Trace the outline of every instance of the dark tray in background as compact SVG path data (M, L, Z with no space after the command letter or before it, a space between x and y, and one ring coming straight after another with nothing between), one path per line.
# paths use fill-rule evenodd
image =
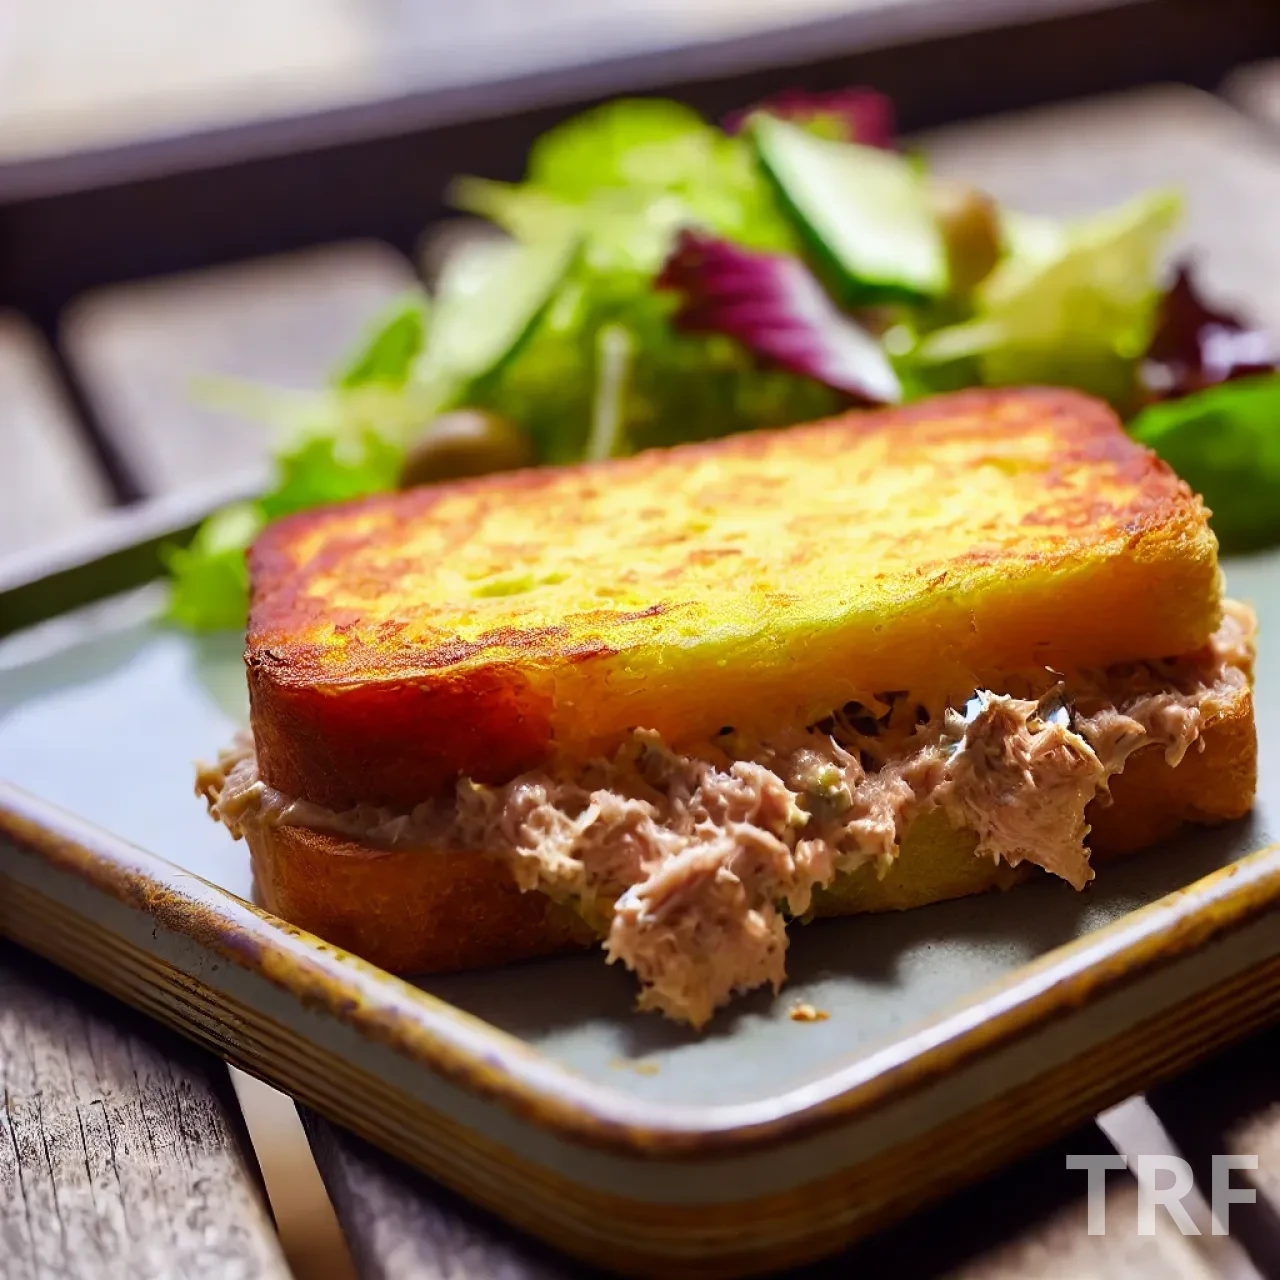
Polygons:
M1233 66L1280 51L1280 6L1269 0L872 0L840 16L746 36L653 51L637 21L634 54L591 63L591 46L565 51L577 63L484 83L414 91L358 105L83 152L0 164L0 303L24 311L52 334L59 311L88 288L344 239L377 238L409 253L424 225L441 214L444 185L459 170L515 178L533 137L590 102L623 93L659 92L681 98L714 118L797 82L813 90L868 83L892 97L905 132L972 116L1159 81L1178 81L1213 89Z

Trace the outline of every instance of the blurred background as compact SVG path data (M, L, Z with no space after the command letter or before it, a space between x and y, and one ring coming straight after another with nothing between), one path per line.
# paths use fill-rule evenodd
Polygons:
M85 0L56 0L38 6L7 3L0 32L0 159L15 160L360 104L637 57L653 59L643 71L621 73L637 85L671 79L691 71L701 75L758 68L878 43L1103 7L1095 0L798 0L612 0L609 4L548 0L535 6L515 0L478 0L465 4L420 4L403 0L232 0L218 5L199 0L123 0L108 7ZM622 88L615 74L577 77L573 90ZM558 95L546 86L529 94L526 103ZM502 114L496 102L484 114Z
M829 91L868 85L890 102L902 146L924 149L939 175L971 183L1019 209L1059 217L1093 212L1163 184L1184 188L1188 209L1178 246L1198 252L1209 295L1275 328L1280 318L1264 211L1275 198L1274 144L1267 134L1279 109L1265 61L1280 49L1280 10L1268 0L659 0L415 3L398 0L243 0L215 5L194 0L52 0L39 4L0 4L0 372L6 405L0 440L22 482L0 502L0 552L38 551L83 526L88 516L158 498L169 505L133 538L154 548L163 533L189 533L201 514L262 487L270 470L270 413L215 410L196 384L220 378L298 391L321 386L384 309L419 278L424 232L450 214L445 193L457 173L517 180L532 142L557 122L615 94L659 93L689 104L713 122L781 90Z
M445 187L458 171L516 180L533 139L582 108L618 93L664 93L715 119L781 90L869 86L891 99L901 135L935 167L1032 213L1081 216L1166 183L1184 190L1188 210L1177 246L1194 251L1216 304L1246 311L1275 340L1280 328L1280 12L1274 0L547 0L113 0L0 0L0 602L0 633L49 612L30 587L107 547L123 553L98 572L128 583L156 570L156 548L187 536L207 513L268 483L271 437L260 419L214 407L192 390L203 377L233 378L300 392L321 386L374 320L420 278L424 230L446 215ZM350 1268L290 1103L242 1076L240 1094L295 1272L343 1276Z
M1235 75L1235 104L1257 123L1271 112L1264 75L1240 72L1277 51L1277 8L1266 0L755 0L625 0L411 4L398 0L241 0L231 3L63 0L0 5L0 291L7 381L27 389L23 414L61 420L78 442L36 486L35 516L7 515L7 545L37 543L76 524L71 510L211 486L233 492L262 479L266 451L261 426L199 407L190 386L198 375L230 375L298 388L317 385L385 303L415 278L422 230L444 214L446 184L458 172L517 179L532 141L558 120L613 94L664 92L715 118L783 89L869 85L888 96L904 137L971 119L1156 84L1177 83L1216 92ZM1126 109L1077 131L1072 119L1028 125L1016 152L982 131L932 139L934 163L1038 213L1081 214L1194 168L1199 199L1231 200L1188 149L1223 155L1225 123L1184 99ZM6 448L27 450L29 475L44 474L29 438L60 432L7 429ZM1138 174L1126 149L1148 131ZM1056 165L1054 183L1025 160ZM1221 236L1210 253L1231 256Z

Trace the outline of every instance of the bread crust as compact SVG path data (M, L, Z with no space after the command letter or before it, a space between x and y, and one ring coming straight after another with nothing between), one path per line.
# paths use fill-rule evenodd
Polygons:
M443 972L501 964L591 945L595 937L575 913L536 892L520 893L506 867L480 853L448 850L381 851L301 827L276 826L257 829L248 835L259 898L265 907L286 920L391 971L409 973ZM1214 824L1243 816L1251 809L1256 783L1257 751L1251 691L1245 689L1201 731L1202 751L1193 747L1176 769L1153 746L1137 752L1111 784L1112 804L1093 803L1088 811L1094 864L1153 845L1187 824ZM892 868L881 879L870 865L842 877L816 898L815 915L830 916L905 909L1004 887L1041 872L1027 863L1016 869L975 855L973 835L954 828L934 809L914 823Z

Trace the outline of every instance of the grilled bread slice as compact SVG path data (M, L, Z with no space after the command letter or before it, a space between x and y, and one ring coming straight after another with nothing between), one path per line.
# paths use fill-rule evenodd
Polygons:
M641 455L621 462L511 474L298 515L269 528L251 552L252 607L246 657L261 778L279 791L339 810L361 803L407 807L448 789L460 774L495 784L533 767L607 752L633 725L649 726L674 745L705 739L726 724L751 734L818 717L868 689L960 698L1027 668L1071 670L1197 649L1216 627L1221 612L1216 547L1202 504L1164 464L1126 438L1107 407L1066 390L972 391L908 407Z

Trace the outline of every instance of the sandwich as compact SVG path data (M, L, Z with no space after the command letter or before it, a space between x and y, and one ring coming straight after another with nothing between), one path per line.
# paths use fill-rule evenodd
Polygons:
M245 656L253 730L198 773L197 787L214 817L248 842L262 904L285 919L395 972L451 971L599 944L639 980L639 1006L700 1027L736 993L783 982L789 925L818 917L910 908L1047 875L1083 890L1105 858L1151 846L1186 823L1218 823L1247 813L1255 790L1256 744L1251 701L1253 615L1223 597L1217 550L1202 502L1099 403L1067 390L970 391L913 405L590 464L496 475L299 514L268 527L250 552L251 612Z

